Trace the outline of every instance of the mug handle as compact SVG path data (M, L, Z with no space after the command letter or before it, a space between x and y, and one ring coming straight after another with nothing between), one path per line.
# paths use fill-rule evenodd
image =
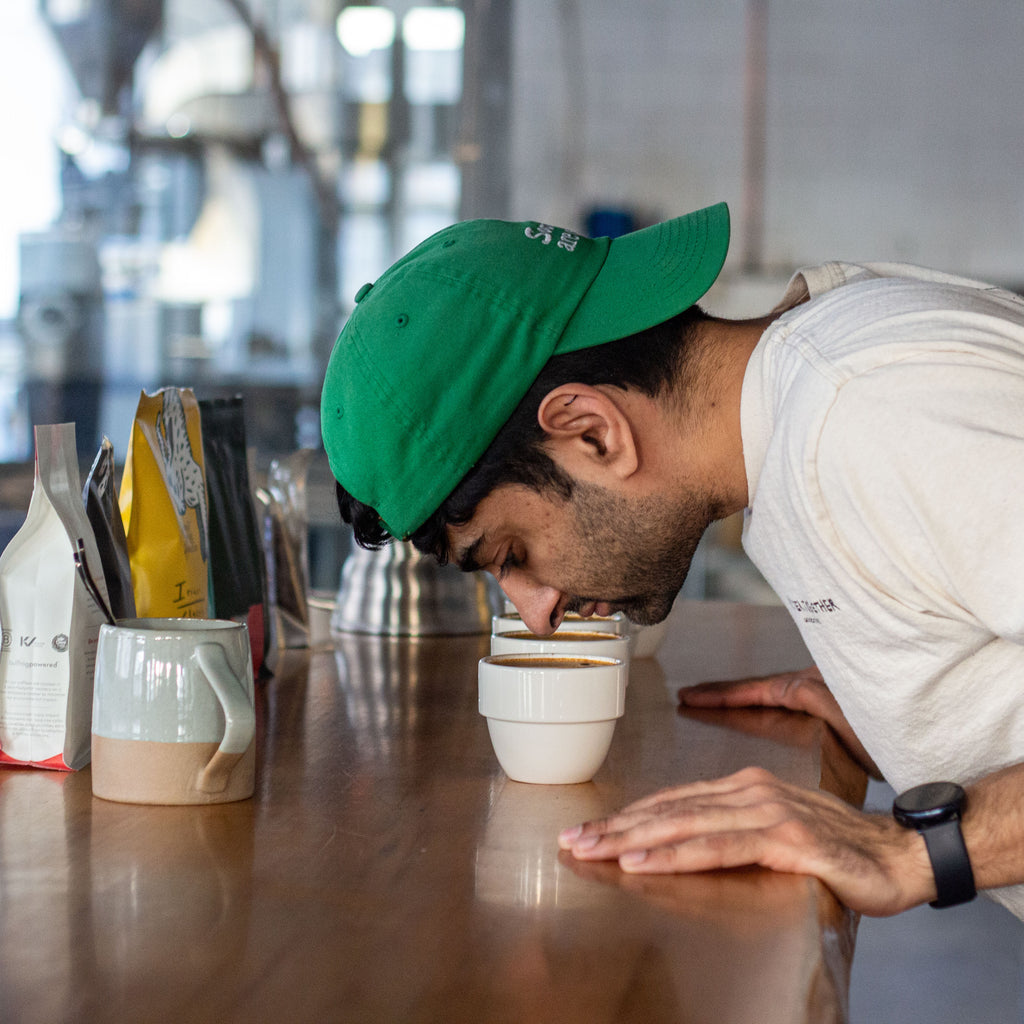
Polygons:
M226 723L224 736L218 749L198 777L197 788L205 793L219 793L225 789L233 769L244 755L253 739L255 730L255 712L246 687L233 671L220 644L213 642L197 644L195 655L200 668L208 680L223 709Z

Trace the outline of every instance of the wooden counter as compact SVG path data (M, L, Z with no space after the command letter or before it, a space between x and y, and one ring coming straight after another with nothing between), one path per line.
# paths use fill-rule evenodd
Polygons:
M722 603L679 603L659 657L634 661L626 703L607 761L593 783L562 788L509 783L493 758L484 720L476 712L476 661L487 650L487 637L410 640L348 635L329 650L287 652L277 677L259 686L257 795L240 804L185 809L122 805L92 798L89 774L0 769L0 1021L7 1023L295 1022L528 1024L704 1022L708 1024L843 1021L856 921L816 880L752 870L685 877L629 877L610 864L577 864L556 849L559 828L610 811L656 787L760 764L789 780L862 799L864 780L824 725L801 714L764 710L679 715L674 696L678 684L802 666L807 657L784 610Z

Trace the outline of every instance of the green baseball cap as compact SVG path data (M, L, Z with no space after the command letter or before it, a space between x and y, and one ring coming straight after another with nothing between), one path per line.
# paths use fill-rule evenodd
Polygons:
M389 268L373 285L364 285L329 358L321 400L322 435L332 473L351 495L375 509L391 535L405 539L429 518L479 459L551 356L617 340L666 320L696 303L713 284L724 262L729 242L729 214L722 203L615 238L592 239L545 223L474 220L457 223L432 235Z

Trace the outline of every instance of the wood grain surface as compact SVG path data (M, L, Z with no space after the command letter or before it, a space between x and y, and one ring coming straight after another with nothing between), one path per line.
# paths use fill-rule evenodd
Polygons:
M856 921L816 880L755 870L654 878L624 875L612 864L577 864L556 849L559 828L602 814L658 787L759 764L794 782L828 788L858 803L866 782L825 725L802 715L770 710L679 714L674 688L685 683L800 667L807 657L783 608L679 602L659 657L634 661L625 707L607 760L591 784L547 787L509 782L496 764L476 701L477 659L487 652L488 637L404 639L349 635L320 650L286 652L277 676L257 686L257 791L251 800L217 806L162 807L119 804L92 797L90 774L0 769L0 1021L13 1022L335 1022L498 1022L763 1024L844 1020Z

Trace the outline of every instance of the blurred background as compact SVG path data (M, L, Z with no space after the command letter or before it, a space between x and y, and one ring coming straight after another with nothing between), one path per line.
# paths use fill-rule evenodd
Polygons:
M735 238L724 272L705 304L721 315L761 314L774 305L794 268L832 258L912 261L1021 290L1024 285L1024 3L1018 0L944 4L915 0L477 0L364 4L329 0L1 0L0 22L0 547L22 523L31 489L32 423L75 421L82 466L90 464L105 433L123 462L140 389L190 385L200 398L242 392L256 465L319 444L318 396L323 366L359 287L428 234L459 218L543 219L588 234L615 234L724 199L732 208ZM1024 941L1019 923L982 900L936 919L927 907L891 922L862 924L854 981L854 1018L866 1021L1022 1020ZM774 600L738 551L736 524L726 521L704 543L686 591L692 596ZM311 584L332 590L347 549L322 457L310 470Z
M1024 130L1024 6L1017 0L979 0L971 5L785 0L478 0L366 4L329 0L4 0L0 10L0 466L1 542L21 523L34 423L75 420L82 464L89 464L105 433L123 461L139 391L190 385L200 398L240 392L246 396L247 429L257 462L319 445L318 398L323 366L358 288L431 232L457 219L481 216L547 220L591 235L619 233L723 199L734 213L734 240L724 273L706 303L716 313L742 316L770 309L795 267L829 258L908 260L1018 288L1024 280L1024 194L1020 171ZM690 594L773 600L738 553L736 524L726 523L706 543L689 585ZM313 460L311 510L337 533L324 463ZM343 540L322 549L316 585L333 586Z

